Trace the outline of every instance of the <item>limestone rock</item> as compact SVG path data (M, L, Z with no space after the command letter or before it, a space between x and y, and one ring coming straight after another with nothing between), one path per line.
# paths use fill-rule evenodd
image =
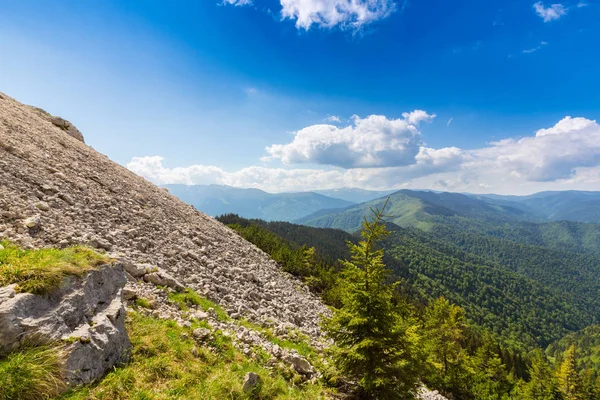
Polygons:
M249 372L245 374L245 375L243 387L243 391L246 392L250 392L254 390L261 382L260 376L253 372Z
M206 328L196 328L192 333L195 339L202 341L208 338L211 334L210 330L209 330Z
M84 278L71 277L58 289L47 295L39 296L28 293L15 293L14 284L0 289L0 353L18 349L20 345L31 337L51 341L63 339L79 339L68 346L66 363L68 383L77 385L89 383L101 377L112 367L128 360L130 344L125 328L125 312L121 295L126 279L121 265L113 264L90 271Z
M166 286L175 290L179 291L183 291L184 287L182 284L169 274L163 271L157 271L144 275L144 280L153 284L161 286Z
M293 353L289 353L285 358L285 361L291 364L296 372L305 375L310 375L315 372L314 367L303 357Z

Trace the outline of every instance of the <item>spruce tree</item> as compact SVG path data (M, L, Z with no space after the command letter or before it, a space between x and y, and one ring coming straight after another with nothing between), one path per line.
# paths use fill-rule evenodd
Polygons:
M557 375L560 389L566 400L582 400L583 396L583 391L581 379L579 375L577 366L576 349L575 345L573 344L565 352L563 361L558 368Z
M383 220L387 199L382 209L371 209L373 214L370 220L365 217L362 225L361 240L358 244L348 243L351 259L343 262L345 268L342 283L342 307L333 311L333 317L325 322L325 330L335 342L334 353L334 361L343 374L359 383L367 399L413 399L418 381L419 359L416 355L418 342L416 327L403 320L392 304L393 285L389 283L390 271L386 269L383 261L384 251L377 245L388 233Z
M530 380L525 386L525 399L530 400L545 400L560 399L560 395L558 389L556 379L549 363L541 349L535 349L532 355L532 362L530 370Z

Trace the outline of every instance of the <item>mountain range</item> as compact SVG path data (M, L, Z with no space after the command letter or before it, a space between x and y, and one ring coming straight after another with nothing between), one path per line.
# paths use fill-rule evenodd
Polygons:
M212 216L216 216L229 213L235 213L248 218L259 218L265 220L289 221L303 217L319 210L343 208L355 204L348 201L311 192L285 193L271 194L258 189L246 189L220 185L183 185L172 184L162 186L183 201L194 206L198 210Z
M354 218L354 223L322 222L325 215L343 214L345 219L360 209L366 210L374 204L370 202L392 195L396 215L394 223L400 226L414 226L427 230L433 223L432 218L444 216L448 217L455 216L478 217L493 221L528 222L536 223L566 221L589 223L600 223L600 192L573 191L541 192L525 196L518 196L487 194L483 195L411 190L402 190L374 191L355 188L344 188L306 192L270 193L255 188L239 188L223 185L195 185L169 184L161 186L174 195L208 215L215 216L233 213L245 218L256 218L268 221L293 221L309 225L334 227L346 230L359 229L361 218Z

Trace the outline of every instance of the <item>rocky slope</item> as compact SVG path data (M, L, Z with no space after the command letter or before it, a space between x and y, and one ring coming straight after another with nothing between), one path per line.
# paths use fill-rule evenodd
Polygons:
M37 109L23 105L3 94L0 100L0 235L26 247L63 246L80 243L118 253L136 263L144 263L161 268L185 285L223 305L228 311L255 321L271 320L281 324L291 323L310 336L317 337L319 314L328 312L320 301L295 279L279 270L277 265L267 255L223 225L113 162L56 126Z

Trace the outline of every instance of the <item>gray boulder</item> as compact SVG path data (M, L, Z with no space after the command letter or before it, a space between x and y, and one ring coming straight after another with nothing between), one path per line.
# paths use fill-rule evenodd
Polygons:
M156 285L162 286L166 286L173 289L177 291L183 291L184 287L181 283L169 274L162 270L158 270L158 271L146 274L143 279L147 282L152 283Z
M126 281L125 274L121 265L113 264L94 269L82 278L72 277L66 279L62 287L47 295L40 296L29 293L15 293L15 284L0 288L0 354L15 350L32 338L44 341L63 341L67 342L66 356L67 382L72 385L87 384L99 378L115 365L126 362L129 358L131 345L125 329L125 311L122 299L122 289Z
M250 392L254 390L260 383L261 382L260 378L257 374L252 372L248 372L245 376L243 387L243 391L246 392Z

